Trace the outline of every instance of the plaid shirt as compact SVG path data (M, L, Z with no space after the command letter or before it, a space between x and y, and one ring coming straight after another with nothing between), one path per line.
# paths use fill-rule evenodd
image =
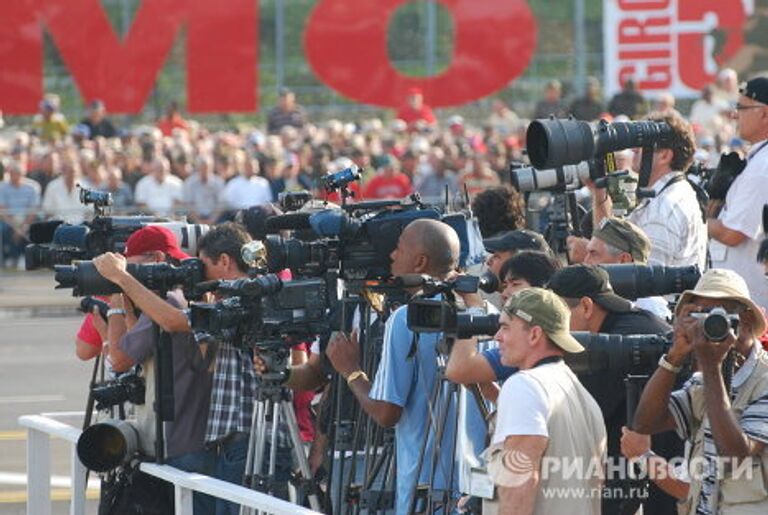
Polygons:
M255 393L257 380L253 365L251 352L239 349L226 342L219 342L216 357L216 367L214 372L210 406L205 441L209 442L216 441L234 432L250 433L255 397Z
M214 442L223 438L234 432L250 433L254 407L259 380L253 368L252 351L239 349L226 342L219 342L217 346L216 367L214 371L210 405L205 438L205 442ZM292 447L285 418L281 417L278 427L277 438L278 447ZM267 442L271 442L271 423L267 430Z

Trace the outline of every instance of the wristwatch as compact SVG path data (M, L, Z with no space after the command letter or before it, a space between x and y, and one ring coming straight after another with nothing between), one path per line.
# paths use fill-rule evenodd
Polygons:
M108 318L114 315L126 315L126 310L121 308L112 308L107 311L107 318Z
M359 378L363 377L366 381L370 382L366 373L361 370L356 370L348 375L346 379L346 381L348 385Z
M659 358L658 366L674 374L678 374L682 370L682 366L676 366L669 362L666 358L666 353Z

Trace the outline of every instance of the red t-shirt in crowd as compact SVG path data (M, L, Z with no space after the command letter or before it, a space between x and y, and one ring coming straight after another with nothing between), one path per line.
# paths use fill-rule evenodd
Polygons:
M102 348L103 342L101 337L95 327L93 321L93 314L88 313L81 324L77 334L77 338L90 345L100 350Z
M426 105L422 105L420 109L413 109L409 104L398 110L397 118L403 120L409 125L411 125L420 120L423 120L431 125L436 123L436 119L431 108Z
M364 191L364 199L399 199L408 196L412 191L411 183L409 177L404 174L399 174L389 177L378 175L372 178L367 184Z

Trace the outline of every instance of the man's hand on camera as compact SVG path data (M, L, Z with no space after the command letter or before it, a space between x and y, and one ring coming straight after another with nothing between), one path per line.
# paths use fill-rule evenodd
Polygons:
M727 336L725 340L719 342L708 340L704 334L703 329L703 320L696 320L695 326L691 328L691 336L693 339L693 346L697 364L704 370L711 368L719 369L729 351L736 343L736 339L732 333Z
M326 352L328 358L336 371L346 378L352 373L360 369L360 353L358 341L357 331L353 331L349 336L342 332L338 332L334 333L329 342Z
M674 323L674 333L672 346L667 354L666 358L669 363L675 366L681 366L686 357L693 351L693 343L689 336L689 326L696 323L696 319L689 316L691 312L699 311L698 307L692 304L685 304L682 308Z
M463 301L466 308L475 307L484 307L485 304L479 292L476 291L471 293L460 292L456 292L456 295L460 297ZM446 278L446 280L454 280L463 275L456 272L451 272Z
M127 273L127 262L124 256L120 254L108 252L96 257L93 261L93 263L100 275L109 280L116 283Z

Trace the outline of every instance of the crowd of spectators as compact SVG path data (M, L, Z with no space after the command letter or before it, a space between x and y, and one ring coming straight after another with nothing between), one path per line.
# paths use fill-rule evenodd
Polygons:
M353 122L310 120L292 90L281 89L278 104L267 112L267 127L213 131L198 122L184 118L177 103L172 103L155 125L115 128L102 101L92 100L79 124L70 124L60 111L57 95L46 95L30 127L7 127L0 135L0 223L4 261L14 265L23 248L30 222L51 217L77 224L89 216L90 209L80 204L78 186L112 192L114 214L186 215L191 222L212 223L228 219L233 210L276 200L283 191L310 190L323 199L327 195L318 188L322 175L355 164L364 172L354 200L400 198L417 191L427 201L442 202L447 198L459 205L487 190L509 182L508 164L524 159L526 120L500 100L494 100L487 118L471 124L457 114L438 119L417 88L409 90L403 106L392 120L370 119ZM706 88L690 112L698 143L697 159L715 165L721 150L742 148L729 113L737 94L735 73L725 69L714 84ZM638 118L652 107L629 80L621 92L605 103L597 79L590 79L584 93L566 104L559 81L548 83L543 97L531 115L537 117L573 115L584 120ZM674 110L660 98L653 108Z

